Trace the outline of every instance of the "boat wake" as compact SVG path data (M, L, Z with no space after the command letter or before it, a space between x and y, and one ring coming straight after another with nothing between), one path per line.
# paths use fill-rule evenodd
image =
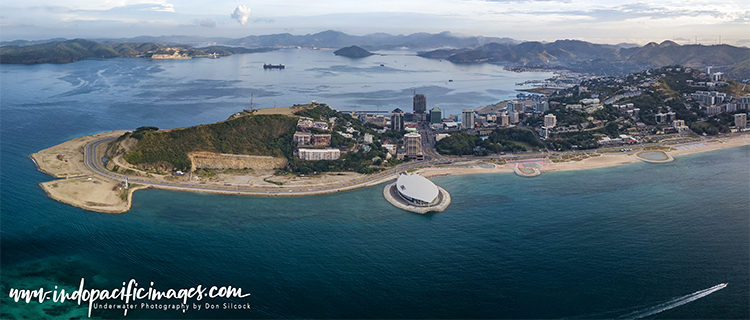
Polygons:
M707 296L726 287L728 283L722 283L712 287L694 292L690 294L673 298L655 305L649 304L621 309L600 313L576 316L575 318L581 319L584 318L591 319L595 318L624 319L639 319L647 317L675 308L694 301Z
M722 283L706 289L700 290L684 296L674 298L662 303L647 308L632 312L617 318L621 319L639 319L663 312L664 311L672 309L702 298L726 287L728 283Z

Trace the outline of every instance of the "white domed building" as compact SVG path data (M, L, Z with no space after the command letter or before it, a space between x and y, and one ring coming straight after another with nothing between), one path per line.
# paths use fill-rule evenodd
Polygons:
M441 212L445 210L450 203L451 199L447 191L437 186L431 181L421 175L402 173L398 177L396 182L388 185L384 188L383 193L384 197L393 205L404 210L423 214L429 212Z
M426 206L431 204L438 198L439 194L438 188L434 183L420 175L416 174L401 174L396 181L396 188L399 196L411 204L417 206Z

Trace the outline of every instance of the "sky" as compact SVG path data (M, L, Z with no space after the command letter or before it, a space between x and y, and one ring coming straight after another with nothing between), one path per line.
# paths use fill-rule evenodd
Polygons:
M553 41L561 39L574 39L607 44L629 43L642 44L671 40L681 44L727 44L750 47L750 0L657 0L653 1L627 0L371 0L364 1L336 0L313 1L302 0L6 0L0 1L0 41L21 39L36 40L55 38L124 38L145 35L151 36L174 35L239 38L251 35L286 33L301 35L333 30L355 35L363 35L380 32L392 34L409 34L417 32L437 33L447 31L457 34L477 36L507 37L522 41Z

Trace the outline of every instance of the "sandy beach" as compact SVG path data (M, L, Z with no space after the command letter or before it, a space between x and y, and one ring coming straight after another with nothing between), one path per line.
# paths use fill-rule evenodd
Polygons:
M149 174L139 177L140 181L125 188L122 181L101 175L87 167L84 162L84 149L88 144L102 139L118 137L127 131L114 131L74 139L30 155L41 171L60 179L39 184L43 190L55 200L88 210L109 213L123 213L130 209L134 191L146 188L159 188L199 192L254 195L259 196L297 196L339 192L373 185L392 180L397 174L364 175L350 172L300 176L294 175L276 176L274 170L261 170L243 174L220 173L209 177L204 176L188 175L182 177ZM641 161L636 155L641 149L624 152L600 153L595 150L570 156L557 156L551 160L545 157L504 161L481 159L469 160L461 159L449 165L421 168L416 172L428 178L434 176L512 172L524 177L533 177L546 172L579 170L609 167ZM720 149L750 145L750 135L741 135L736 137L701 141L655 148L676 157L689 154L712 151ZM165 181L180 182L183 186L156 185ZM103 150L98 150L100 157Z
M518 161L512 161L502 165L495 164L490 167L488 162L483 165L478 164L470 165L423 168L417 172L426 177L431 177L449 175L474 174L506 172L514 172L514 167L533 167L542 172L566 171L592 169L609 167L642 161L635 156L636 152L624 153L604 153L600 154L593 150L590 152L595 155L579 161L553 162L545 158L529 159ZM713 151L721 149L750 145L750 136L743 135L727 139L720 139L701 142L673 145L667 153L675 157L697 153Z

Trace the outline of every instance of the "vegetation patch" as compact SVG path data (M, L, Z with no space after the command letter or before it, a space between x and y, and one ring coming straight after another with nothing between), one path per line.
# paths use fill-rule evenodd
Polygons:
M450 137L442 139L436 143L435 147L438 152L442 154L455 155L487 155L492 153L524 151L534 149L538 149L545 146L529 131L520 129L509 128L507 129L495 129L490 135L483 139L478 135L470 135L464 132L452 133Z
M282 182L274 181L267 178L264 178L263 181L274 184L280 186L281 186L285 183Z
M233 154L243 154L282 157L290 158L292 154L292 138L296 122L295 118L279 115L253 115L234 119L218 123L168 131L141 130L142 136L132 150L124 155L125 160L132 164L139 164L154 165L162 163L178 170L186 171L190 169L191 163L187 154L193 151L204 151Z

